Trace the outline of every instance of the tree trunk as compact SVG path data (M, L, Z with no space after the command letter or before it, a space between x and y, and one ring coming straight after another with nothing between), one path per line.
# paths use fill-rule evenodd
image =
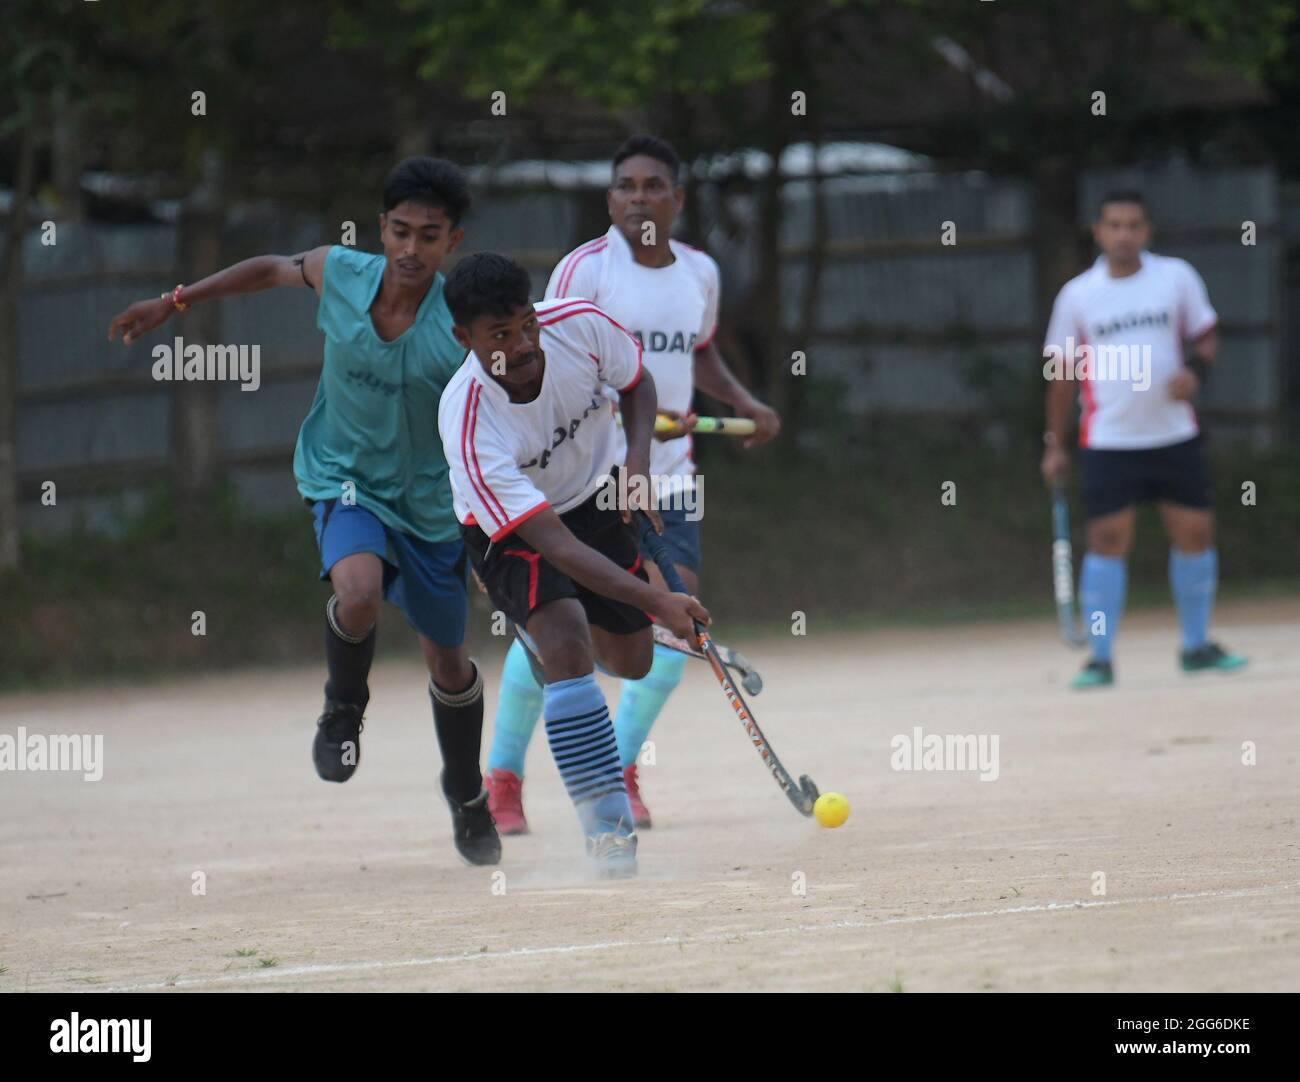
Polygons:
M399 81L396 91L396 123L395 148L398 158L403 160L409 157L429 155L432 147L429 105L422 97L428 92L423 83L415 88Z
M16 447L17 443L16 405L18 385L18 316L24 278L24 245L29 205L34 186L37 125L34 118L20 131L17 168L7 235L3 281L0 285L0 571L18 569L21 561Z
M1054 300L1061 286L1081 270L1086 257L1078 222L1078 177L1083 165L1073 154L1043 155L1035 160L1032 177L1034 186L1037 301L1039 331L1046 327Z
M768 82L762 145L771 165L759 182L757 191L758 269L754 298L762 356L755 358L762 388L770 402L784 417L799 413L797 403L803 396L803 380L811 377L791 373L791 349L806 349L806 343L795 343L784 319L781 242L784 182L781 172L781 156L793 139L792 91L808 88L797 86L801 73L802 29L796 12L788 18L775 19L767 43L767 53L773 74ZM790 448L797 447L798 427L786 425L782 441Z
M219 386L209 381L178 381L173 384L171 439L173 470L173 491L181 521L194 525L204 518L219 477L219 456L217 423ZM188 201L181 220L181 263L186 282L191 282L214 272L221 266L223 214L222 209L222 162L218 151L205 152L202 180ZM220 302L200 305L168 325L184 338L185 346L216 344L220 336Z
M811 233L805 267L805 287L802 296L796 346L811 357L813 340L818 329L828 230L828 220L823 180L820 170L819 152L821 148L820 128L815 111L810 118L814 167L811 182ZM805 420L806 386L802 377L795 385L787 402L783 423L794 437L801 431Z
M672 91L667 110L667 137L677 150L683 165L681 180L685 190L685 200L683 230L687 242L702 249L706 247L704 222L699 201L700 185L694 173L693 165L699 152L695 135L694 112L689 96L679 91Z
M66 86L59 86L54 90L51 141L51 162L52 184L57 197L57 211L60 224L81 222L84 218L84 202L81 185L81 179L84 166L83 109L80 103L73 100Z

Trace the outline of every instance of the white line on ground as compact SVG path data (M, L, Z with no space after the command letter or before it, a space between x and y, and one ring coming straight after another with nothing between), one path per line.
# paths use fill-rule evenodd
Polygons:
M266 982L298 976L443 965L456 963L573 954L619 949L713 943L846 929L862 930L882 927L1041 913L1167 903L1207 899L1227 899L1284 893L1300 888L1300 882L1265 887L1201 891L1124 899L1053 902L996 909L886 918L873 921L843 921L796 925L784 928L726 932L687 937L667 937L645 940L625 940L541 947L523 947L500 951L480 951L394 961L364 961L276 968L195 978L93 989L108 992L130 992L188 988L235 982Z

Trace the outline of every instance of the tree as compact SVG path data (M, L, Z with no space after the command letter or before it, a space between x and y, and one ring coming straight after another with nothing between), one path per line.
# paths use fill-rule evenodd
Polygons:
M3 281L0 285L0 571L17 569L21 561L17 451L18 326L19 302L24 282L24 250L29 214L37 180L37 155L48 142L54 101L78 78L69 43L51 38L48 29L53 15L48 7L31 0L24 0L5 14L6 32L11 44L0 67L0 101L8 116L0 128L0 141L15 143L12 202L5 237Z

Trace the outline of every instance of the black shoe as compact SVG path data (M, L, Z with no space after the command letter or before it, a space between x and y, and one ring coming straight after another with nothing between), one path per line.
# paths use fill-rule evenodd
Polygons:
M317 773L323 780L341 783L349 779L359 765L360 751L359 736L363 727L362 709L354 704L327 699L324 712L318 720L318 727L313 746L313 759Z
M1217 643L1210 642L1192 650L1184 650L1180 652L1180 665L1183 672L1189 673L1209 670L1230 671L1245 666L1249 661L1245 657L1227 652Z
M501 845L496 826L488 807L488 793L485 788L472 800L462 803L447 795L444 788L444 793L451 811L453 823L453 840L458 853L468 865L494 865L500 862Z
M1071 681L1070 688L1077 690L1084 690L1094 688L1111 686L1114 682L1113 666L1110 662L1095 660L1090 660L1076 677Z

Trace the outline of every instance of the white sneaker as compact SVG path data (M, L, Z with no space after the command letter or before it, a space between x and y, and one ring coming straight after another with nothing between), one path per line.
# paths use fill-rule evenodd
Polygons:
M625 835L609 832L589 836L586 843L588 856L595 863L597 874L604 878L626 878L635 876L637 872L636 852L637 846L637 837L635 833Z

